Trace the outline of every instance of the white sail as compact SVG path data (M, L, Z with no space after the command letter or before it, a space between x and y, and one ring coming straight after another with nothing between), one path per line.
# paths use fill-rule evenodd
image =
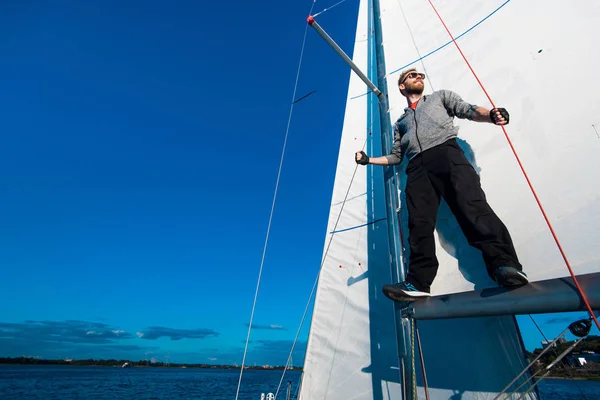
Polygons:
M597 232L600 220L600 138L594 126L600 124L600 103L594 99L600 88L600 80L597 76L600 42L600 3L592 0L567 4L540 0L444 1L433 1L438 11L455 37L468 32L457 41L497 107L505 107L512 114L507 131L577 275L600 271L600 237ZM471 153L489 202L508 228L525 271L532 281L568 276L568 270L502 131L498 126L455 120L460 129L461 145ZM388 72L399 69L420 57L429 54L451 39L427 0L382 0L382 24L384 28L384 45ZM471 251L465 241L457 239L459 229L446 207L439 214L437 252L442 266L431 290L438 294L481 288L491 284L480 262L467 262L459 266L456 257ZM488 108L492 107L453 43L411 65L428 72L426 93L434 89L454 90L467 101ZM407 102L396 90L390 89L391 116L393 120L401 114ZM399 71L389 76L388 85L395 89ZM565 21L573 21L577 29L566 28ZM405 17L415 42L409 35Z
M600 215L600 166L600 139L593 127L600 119L600 104L593 99L600 88L600 79L594 77L598 62L600 6L596 1L583 1L572 4L542 1L434 1L439 13L455 37L465 34L458 39L459 45L497 106L507 108L512 116L507 129L514 145L576 273L581 274L600 271L600 240L598 236ZM523 365L517 327L513 318L497 317L462 320L424 321L420 325L432 398L449 398L452 392L461 394L463 398L490 398L501 381L508 381ZM501 129L493 125L457 120L461 145L478 171L489 202L508 228L525 271L532 281L568 276L569 272ZM403 69L410 65L426 71L428 91L447 88L458 93L467 101L488 108L492 106L453 43L438 49L451 39L428 1L414 0L381 0L382 20L387 72ZM438 217L436 250L440 265L432 290L432 294L445 294L495 286L487 276L480 253L470 247L447 206L443 204ZM391 121L399 118L407 102L396 90L398 71L388 77ZM441 359L462 360L453 364L451 375ZM576 21L577 29L564 29L565 21ZM578 78L567 78L571 70ZM460 376L469 377L459 384Z
M600 4L590 0L567 5L542 1L497 1L437 0L433 2L456 38L463 50L497 106L507 108L512 115L507 130L577 275L600 270L598 228L600 221L600 103L594 101L600 82L594 74L598 60ZM371 238L388 230L373 199L381 188L381 167L359 167L352 179L356 167L352 154L361 148L369 132L374 95L366 95L366 86L352 73L350 83L322 268L310 332L301 393L301 399L402 399L402 388L392 302L381 296L381 285L390 283L389 248ZM527 365L517 325L513 316L420 322L419 326L431 399L491 399ZM524 270L532 281L567 276L568 271L500 127L458 120L460 143L481 176L482 185L491 206L508 227ZM413 65L427 73L427 91L449 88L470 102L487 108L491 106L454 44L445 45L451 39L427 0L381 0L379 5L390 108L390 124L402 114L407 102L398 92L396 82L400 70ZM496 286L486 274L481 254L469 246L447 206L442 203L436 231L437 255L441 265L431 293L444 294ZM369 45L370 0L361 0L353 60L365 73L373 65ZM423 382L418 375L419 393L423 395ZM369 149L373 156L381 155L381 150ZM565 29L565 20L578 29ZM409 234L403 225L404 239Z
M368 183L367 169L363 167L357 168L353 154L363 148L369 132L368 109L371 95L365 96L366 85L353 73L350 78L347 104L338 158L338 162L325 244L324 260L315 302L300 394L300 399L344 399L373 398L373 393L378 394L378 398L401 398L393 309L393 304L372 286L371 268L368 257L368 229L378 229L378 223L368 224L386 215L373 216L373 211L367 209ZM360 69L367 72L369 57L368 19L369 13L368 1L361 0L353 59ZM381 269L389 280L389 264ZM373 372L372 359L380 360Z

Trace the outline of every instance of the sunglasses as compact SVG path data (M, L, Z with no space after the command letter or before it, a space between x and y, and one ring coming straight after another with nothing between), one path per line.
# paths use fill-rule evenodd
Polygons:
M401 84L405 82L408 78L413 79L414 79L419 76L424 80L425 78L425 74L423 73L411 72L407 74L402 81Z

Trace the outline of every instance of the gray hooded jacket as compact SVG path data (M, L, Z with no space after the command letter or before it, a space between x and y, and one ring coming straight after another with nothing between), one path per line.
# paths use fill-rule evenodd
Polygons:
M394 145L390 155L385 156L390 165L400 164L405 154L409 161L422 152L457 137L458 129L453 123L454 117L472 120L474 112L478 106L467 103L457 94L448 90L439 90L423 97L419 100L415 110L409 107L405 108L403 113L394 125Z

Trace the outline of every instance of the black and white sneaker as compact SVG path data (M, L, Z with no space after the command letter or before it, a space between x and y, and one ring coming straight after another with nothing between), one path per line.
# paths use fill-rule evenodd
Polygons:
M527 276L524 272L520 271L513 267L507 266L498 267L494 272L495 279L499 286L506 287L515 287L525 285L529 283Z
M428 293L417 290L411 283L405 282L399 282L401 283L384 285L382 289L384 295L391 299L395 301L413 301L421 298L428 297L432 296Z

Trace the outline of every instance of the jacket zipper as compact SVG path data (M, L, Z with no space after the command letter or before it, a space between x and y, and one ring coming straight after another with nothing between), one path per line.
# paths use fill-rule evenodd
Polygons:
M416 115L416 106L414 110L413 109L413 113L415 124L415 135L417 139L418 145L419 143L420 152L422 153L423 151L418 134L418 125Z

